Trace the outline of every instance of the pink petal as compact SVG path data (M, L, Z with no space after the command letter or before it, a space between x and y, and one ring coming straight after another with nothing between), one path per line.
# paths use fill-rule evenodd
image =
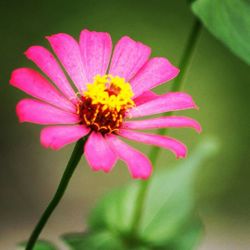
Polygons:
M145 120L129 121L123 123L123 128L128 129L146 129L165 128L180 128L184 127L193 128L198 132L200 133L201 131L201 125L195 120L187 117L177 116L171 116L169 117L163 117Z
M84 67L82 62L80 50L79 45L74 38L67 34L61 33L60 33L47 37L46 37L50 43L51 46L64 67L71 78L80 92L82 92L85 88L85 86L87 82L87 80Z
M147 134L139 132L131 131L123 129L120 129L119 134L120 135L128 139L147 144L152 144L169 150L175 154L177 158L182 158L186 156L187 149L185 145L179 141L170 137L158 135L151 134Z
M108 172L112 169L115 164L117 160L117 158L116 154L112 151L110 147L107 143L106 140L101 133L92 132L87 141L84 149L87 162L88 162L92 169L96 171L101 170L105 171L103 172Z
M41 46L32 46L24 53L28 57L27 58L34 62L45 74L53 81L62 92L65 96L71 99L75 97L75 93L67 79L58 63L52 54L48 50Z
M59 126L47 127L41 130L40 140L42 145L47 148L53 148L51 149L56 150L60 149L68 144L72 143L78 140L88 134L90 130L87 128L81 125L77 125L73 126Z
M151 101L145 103L130 110L128 114L129 118L136 117L140 117L145 116L162 113L165 112L188 109L197 108L197 107L193 100L191 96L185 93L179 92L172 92L160 96L157 98Z
M128 81L136 74L147 61L150 55L151 51L151 49L147 46L139 42L137 42L126 36L123 36L118 42L115 47L114 52L111 63L110 70L110 74L121 77L125 78Z
M107 138L108 142L113 150L114 151L115 151L119 158L125 162L127 164L129 171L133 178L138 179L146 179L150 176L152 171L152 167L151 163L147 157L139 151L133 148L120 140L114 135L108 135Z
M31 69L27 68L20 68L13 71L11 76L10 83L12 85L15 87L20 89L30 95L37 98L56 106L60 108L68 111L75 112L76 108L75 107L70 101L65 98L43 77L37 72Z
M179 69L173 66L167 59L163 58L151 58L136 75L130 82L134 93L134 97L141 95L144 91L149 90L165 82L169 81L177 76L179 72Z
M159 95L155 93L152 91L149 90L144 92L139 96L137 97L133 100L135 102L136 106L142 105L143 104L149 101L156 99Z
M88 82L92 82L95 75L99 74L102 75L106 74L112 50L112 42L111 38L109 34L104 32L91 32L85 29L81 32L80 37L80 47L82 58L85 68L87 76Z
M80 118L76 115L59 109L52 106L33 99L23 99L17 104L16 111L20 122L27 122L39 124L71 124L78 123Z

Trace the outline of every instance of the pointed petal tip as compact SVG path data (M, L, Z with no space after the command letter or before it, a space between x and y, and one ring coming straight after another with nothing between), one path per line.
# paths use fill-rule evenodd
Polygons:
M176 155L176 158L177 160L186 158L186 155Z
M66 33L55 33L57 34L46 35L45 38L46 39L50 41L51 40L53 40L57 38L65 37L70 38L74 38L72 36Z
M106 174L110 173L112 170L113 169L105 169L101 166L92 166L89 164L92 170L92 171L97 172L101 171Z
M138 169L129 169L130 174L133 179L136 179L147 180L152 174L153 169L151 161L148 158L148 166L144 168Z
M14 72L15 71L14 69L11 73L10 77L9 84L13 86Z
M45 36L45 39L51 44L52 43L57 39L58 35L63 34L61 33L57 33L59 34L54 34Z
M172 79L173 79L179 75L180 71L181 70L177 67L173 65L171 65L172 67Z
M112 170L112 168L108 169L105 168L104 170L103 166L97 166L99 165L93 166L90 164L88 164L92 170L92 171L97 172L101 171L106 174L110 173Z
M40 135L40 142L43 147L47 149L50 148L53 150L58 150L58 148L50 142L49 144L45 137L46 136L44 130L46 129L42 129Z
M192 107L190 107L196 110L199 110L199 107L194 100L190 94L188 94L184 93L190 98L190 103Z
M27 57L28 58L29 58L29 54L30 48L29 48L27 49L22 53Z
M51 149L57 151L61 148L60 147L54 144L53 143L52 141L47 139L46 130L46 128L45 128L41 130L40 135L40 142L43 147L47 149Z
M92 166L89 164L89 165L93 172L97 172L101 170L101 168L100 167L96 167Z
M16 86L15 81L16 83L16 77L17 73L20 69L24 69L22 68L16 68L18 69L14 69L11 73L10 80L9 81L10 85L11 85L15 87Z
M25 121L25 120L22 113L22 106L23 106L22 104L25 99L23 99L19 101L16 106L16 114L18 118L19 123L24 123Z
M186 145L182 143L183 149L183 151L179 153L179 157L182 158L186 158L188 153L188 149Z
M200 124L200 123L197 122L197 124L195 128L194 128L199 135L202 131L202 128Z
M152 176L152 170L150 173L139 175L131 174L132 178L136 180L145 180L145 181L150 178L151 174Z
M172 67L174 67L177 74L181 73L180 72L180 69L178 67L174 66Z
M18 115L17 114L18 118L18 122L20 123L24 123L26 121L23 119Z
M193 122L192 127L199 135L202 131L202 128L200 123L197 121L193 119L192 120Z
M81 31L81 33L84 32L91 32L89 29L85 28Z
M59 151L60 148L53 145L46 144L42 142L41 143L41 144L44 148L49 149L51 149L55 151Z
M9 82L12 86L16 87L17 86L17 82L19 78L20 80L20 76L19 73L23 73L21 72L26 71L32 70L32 69L24 67L22 67L20 68L14 69L11 73L10 79Z
M64 34L62 33L56 33L58 34L53 34L44 36L44 38L48 40L60 34Z
M20 113L16 112L16 113L18 120L19 123L25 123L26 122L24 118L22 118L22 115Z
M183 159L187 157L188 152L187 147L183 144L185 148L184 148L183 152L182 152L178 154L176 154L176 159Z
M49 41L50 39L53 35L46 35L44 38Z
M50 42L57 38L57 37L62 35L63 36L68 34L62 33L58 33L56 34L46 35L44 38Z
M29 47L22 53L27 56L29 54L30 54L33 49L37 47L41 47L38 45L33 45Z
M82 30L81 29L80 36L84 33L92 33L93 32L101 34L99 33L103 34L108 35L110 36L109 32L102 31L90 30L86 28Z
M110 173L112 169L102 169L104 173Z
M34 54L34 52L36 49L43 48L42 46L38 45L33 45L29 47L22 53L29 59L31 59L33 54Z
M29 71L34 71L33 69L24 67L20 67L22 68L17 68L12 71L11 74L9 82L12 86L16 87L18 84L18 80L22 78L20 76L19 74L25 73Z
M113 168L105 167L104 166L95 164L95 165L89 163L88 159L85 159L88 161L88 165L89 165L92 171L97 172L102 171L103 173L107 173L106 174L111 172Z

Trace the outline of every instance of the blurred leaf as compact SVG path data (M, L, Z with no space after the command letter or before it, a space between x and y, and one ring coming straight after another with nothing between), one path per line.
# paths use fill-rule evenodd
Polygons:
M250 0L197 0L193 2L192 7L193 12L198 16L211 33L225 44L237 55L246 62L250 64Z
M125 249L120 239L110 232L106 231L100 231L96 232L90 233L85 233L69 234L62 236L63 241L70 247L70 250L84 250L82 249L93 250L121 250Z
M161 250L167 250L171 249L178 250L189 250L194 249L199 242L199 240L203 231L203 226L199 218L192 218L189 223L186 224L181 232L179 232L179 236L173 239L173 241L165 246L166 247L161 248Z
M143 250L149 250L149 248L143 246L135 247L127 245L123 242L121 238L112 233L108 231L98 231L94 232L82 233L69 234L62 236L62 240L69 246L69 250L85 250L83 249L90 250Z
M41 240L37 241L37 242L34 248L32 249L35 250L57 250L57 249L54 245L47 241ZM25 243L21 243L20 245L20 249L24 250L26 245L26 241Z
M200 234L200 228L195 226L190 221L194 213L194 208L193 185L195 180L195 176L205 159L213 154L216 148L216 143L212 140L207 139L200 144L192 155L175 167L168 167L156 174L152 179L151 185L147 197L139 230L139 234L141 242L146 242L151 245L160 246L165 246L173 243L177 246L175 242L191 242L190 245L192 245L196 236ZM126 237L131 233L131 223L133 215L133 211L137 196L139 182L135 182L129 186L109 194L99 203L90 216L89 223L90 230L98 230L102 229L109 230L115 234L120 234ZM185 231L187 238L181 238L187 223L190 223L190 228L187 230L191 232L189 237ZM169 248L172 250L177 248Z
M131 185L114 190L107 194L97 205L92 211L90 215L89 222L89 227L94 230L99 229L107 229L115 233L119 232L125 234L129 233L131 228L131 221L133 214L134 205L137 197L138 185L136 185L133 182Z

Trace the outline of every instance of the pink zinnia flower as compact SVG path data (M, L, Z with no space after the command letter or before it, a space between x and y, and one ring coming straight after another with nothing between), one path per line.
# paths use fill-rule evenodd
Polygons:
M151 51L149 47L126 36L122 37L115 46L111 61L112 47L112 41L109 33L82 30L79 43L69 35L61 33L47 37L50 44L60 63L56 59L53 54L43 47L39 46L32 46L25 53L28 59L32 60L43 72L45 76L30 68L20 68L13 71L10 82L11 84L37 99L24 99L19 102L16 109L20 122L28 122L45 125L54 125L43 128L41 132L41 145L57 150L89 134L84 150L87 161L93 170L102 170L108 173L119 159L126 163L133 178L148 178L153 170L148 157L119 139L121 137L143 143L155 145L172 151L178 158L185 157L187 149L185 145L179 141L170 137L140 132L135 131L140 130L170 127L191 127L199 132L201 128L198 122L190 118L179 116L164 117L141 120L127 121L132 118L139 118L171 111L197 108L191 96L185 93L175 92L159 95L149 91L153 88L176 77L179 71L166 58L158 57L149 59ZM74 85L71 85L60 64L61 63Z

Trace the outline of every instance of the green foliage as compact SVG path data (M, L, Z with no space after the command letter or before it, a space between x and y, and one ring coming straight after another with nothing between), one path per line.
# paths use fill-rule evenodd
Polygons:
M99 229L107 229L114 232L114 233L118 232L124 234L129 234L131 227L131 223L133 215L134 210L134 206L137 197L138 187L135 183L131 183L131 185L112 191L101 200L98 204L92 211L90 215L89 223L89 227L94 230Z
M160 249L164 250L171 250L169 249L178 250L190 250L194 249L198 242L203 231L203 226L199 218L194 218L190 219L189 223L186 223L183 227L178 236L174 238L173 239L170 243L165 245L166 246Z
M69 248L69 250L85 250L83 249L90 250L88 249L95 250L149 250L149 248L145 246L133 246L129 245L120 237L109 231L96 231L94 232L69 234L62 236L62 240L66 243Z
M110 250L123 249L123 245L120 239L110 232L108 231L97 231L99 232L90 233L86 233L70 234L62 236L63 241L69 246L70 250L85 250L83 249L90 250L88 249L95 250Z
M54 245L47 241L41 240L37 241L37 242L34 248L32 249L35 250L57 250L57 249ZM26 243L21 243L20 246L20 250L24 250L26 245Z
M193 220L194 214L194 203L193 187L195 180L196 173L202 165L206 158L210 156L215 151L215 142L208 140L202 142L191 157L190 155L187 160L183 160L178 166L172 167L168 167L156 174L152 180L149 192L146 200L138 235L138 241L143 242L152 247L160 247L160 249L192 249L196 243L201 231L201 225L198 219ZM99 230L107 230L112 232L116 235L120 235L125 239L131 235L131 224L133 213L134 203L135 205L138 189L138 182L109 194L101 201L93 211L90 217L89 226L92 231Z
M197 0L192 3L192 10L201 20L211 33L225 44L237 55L246 62L250 64L250 0Z

